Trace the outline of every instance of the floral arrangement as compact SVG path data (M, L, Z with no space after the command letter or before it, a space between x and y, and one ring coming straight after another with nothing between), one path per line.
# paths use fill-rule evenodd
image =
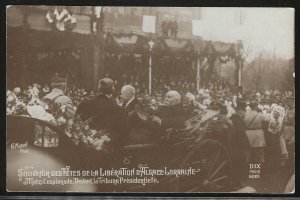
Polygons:
M95 149L93 150L99 151L110 152L112 148L108 145L111 140L109 136L110 136L110 131L106 129L98 130L91 128L89 124L91 120L83 121L79 116L75 116L75 118L74 119L70 119L67 121L67 125L65 131L66 135L71 138L73 142L77 145L82 144L84 144L85 147Z
M26 108L26 104L22 101L16 101L16 104L14 105L8 106L7 109L7 114L23 115L26 115L27 113Z

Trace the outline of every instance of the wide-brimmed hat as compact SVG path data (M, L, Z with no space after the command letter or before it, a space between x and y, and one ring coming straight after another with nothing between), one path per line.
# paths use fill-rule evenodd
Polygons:
M53 88L51 92L44 96L45 99L49 99L52 100L58 96L61 95L65 94L64 93L63 91L57 88Z

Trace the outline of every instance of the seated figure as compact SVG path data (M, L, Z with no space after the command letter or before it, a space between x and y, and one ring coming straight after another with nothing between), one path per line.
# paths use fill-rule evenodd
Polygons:
M170 90L172 91L167 92L164 102L164 106L161 107L152 113L154 115L149 118L148 122L151 128L155 130L165 131L166 130L170 128L183 128L184 126L185 118L184 114L185 114L184 110L181 104L181 98L180 94L176 91Z

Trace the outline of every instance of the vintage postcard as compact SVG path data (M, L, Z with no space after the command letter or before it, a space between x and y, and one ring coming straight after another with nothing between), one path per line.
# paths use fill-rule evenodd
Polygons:
M131 192L156 193L160 192L187 193L293 193L295 181L295 111L294 34L294 8L160 7L73 6L14 5L6 7L7 21L6 79L7 159L7 192Z

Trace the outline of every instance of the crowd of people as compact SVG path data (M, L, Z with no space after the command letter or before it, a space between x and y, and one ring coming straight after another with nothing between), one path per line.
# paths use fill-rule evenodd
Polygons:
M153 60L156 60L152 68L152 91L163 94L170 90L175 90L183 94L190 92L197 95L196 76L196 68L192 65L191 61L184 60L183 58L168 58L160 57ZM141 55L127 54L117 55L119 54L112 54L114 55L107 56L104 63L103 73L105 77L108 77L114 80L116 91L120 91L122 86L128 84L134 86L139 94L145 95L150 92L148 87L149 81L148 66L144 65L147 58ZM207 77L202 77L202 81L206 89L213 90L222 90L232 86L218 74L214 74L213 76Z
M148 132L163 132L170 128L183 128L186 120L204 111L211 110L218 111L217 122L232 130L234 134L230 134L232 146L240 147L240 151L232 151L233 157L237 165L245 163L269 163L271 168L285 164L286 160L294 158L295 130L295 118L294 95L292 91L281 92L277 90L254 91L242 92L242 90L232 91L227 89L219 90L213 90L202 88L196 93L189 92L183 93L171 88L165 88L166 93L156 92L151 95L140 92L138 84L129 84L123 85L117 89L118 81L108 78L100 79L97 91L89 91L77 88L69 88L65 91L56 87L52 88L48 85L34 84L22 89L17 87L12 90L7 90L7 115L23 115L44 120L59 126L77 144L83 143L99 151L110 151L111 147L129 142L128 133L138 134L145 133L148 137ZM141 138L139 134L139 142L146 142L149 138ZM209 127L215 130L217 126L213 125ZM137 139L136 135L132 137Z

